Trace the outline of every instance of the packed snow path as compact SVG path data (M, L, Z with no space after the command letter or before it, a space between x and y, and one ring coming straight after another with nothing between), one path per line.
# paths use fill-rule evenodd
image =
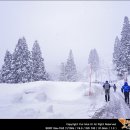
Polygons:
M114 118L112 119L117 118L115 119L123 118L130 119L130 105L126 104L124 100L124 96L123 93L122 93L119 91L115 92L111 92L111 98L109 102L106 102L106 105L102 108L97 111L92 118L95 119L110 119Z

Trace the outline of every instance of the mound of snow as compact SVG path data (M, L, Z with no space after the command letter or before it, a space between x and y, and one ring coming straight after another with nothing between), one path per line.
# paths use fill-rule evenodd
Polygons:
M104 95L103 90L101 85L92 84L91 89L93 95L89 96L84 96L84 93L88 93L89 91L89 83L83 82L61 82L43 81L39 81L37 82L28 83L20 84L0 84L0 118L7 118L5 117L12 118L90 118L96 109L101 108L104 104ZM8 109L8 114L7 112Z
M21 118L37 118L38 114L39 116L39 111L37 111L32 108L28 108L26 109L21 110L17 113L16 117Z
M53 110L53 105L51 105L47 108L47 112L51 112L52 114Z
M39 93L34 97L39 101L43 102L47 101L47 95L43 92Z

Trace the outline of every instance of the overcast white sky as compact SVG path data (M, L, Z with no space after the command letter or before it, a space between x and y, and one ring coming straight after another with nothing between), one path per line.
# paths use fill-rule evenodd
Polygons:
M103 59L110 62L112 57L113 49L115 38L118 35L120 39L120 34L123 26L124 16L128 16L130 20L130 1L116 1L118 2L112 1L60 1L32 1L28 2L24 1L17 1L19 2L13 1L0 1L0 67L3 63L4 54L7 49L12 53L18 41L18 39L24 36L28 44L30 51L35 40L38 40L41 48L43 57L45 60L45 66L48 71L55 71L59 67L60 63L66 61L70 49L72 49L78 70L84 69L87 64L88 60L88 56L91 49L96 48L99 55Z

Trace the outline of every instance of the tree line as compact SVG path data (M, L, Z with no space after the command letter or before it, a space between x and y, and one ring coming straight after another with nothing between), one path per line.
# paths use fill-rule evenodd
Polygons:
M4 59L4 63L1 70L0 75L0 79L1 83L22 83L34 81L49 80L49 76L47 72L46 71L44 63L44 59L42 58L42 54L40 48L40 47L37 41L34 42L33 47L31 53L28 49L28 46L24 37L20 39L19 39L14 51L12 55L9 51L6 51L6 53Z
M42 53L39 45L37 41L34 42L32 49L32 51L30 51L28 50L28 46L26 42L26 40L24 37L19 39L14 51L12 54L7 50L4 59L4 63L0 71L0 82L3 83L23 83L37 81L44 81L51 80L50 76L47 72L44 63L44 58L42 57ZM59 77L59 81L67 81L74 82L79 80L78 76L77 71L76 65L74 61L74 58L72 50L70 50L68 58L66 62L62 62L61 65L61 71ZM95 73L99 65L99 58L96 49L92 49L90 52L88 62L88 64L91 64L92 68L92 69Z
M78 74L77 73L76 64L75 64L73 55L72 50L70 50L68 58L66 62L62 62L61 65L60 81L75 81L79 80ZM99 68L99 57L97 52L96 49L92 49L89 54L88 63L91 67L90 70L91 68L92 72L96 74L96 73ZM87 73L89 73L88 71Z
M14 51L12 54L7 50L4 59L4 63L0 71L0 82L3 83L22 83L35 81L50 80L50 76L47 72L45 68L44 62L44 58L42 58L42 53L39 45L37 41L34 42L33 46L31 51L28 50L28 46L26 42L26 39L24 37L19 39ZM129 20L127 16L125 16L124 19L123 27L121 33L121 38L119 39L118 35L115 40L113 56L113 60L114 68L117 72L117 75L121 77L126 73L130 74L130 25ZM59 78L60 81L74 81L72 82L78 81L78 77L76 65L74 61L74 57L72 51L73 50L70 50L68 58L66 62L62 62L61 65L61 70ZM89 54L88 62L91 66L92 71L96 73L99 67L99 57L97 52L96 49L92 49Z
M117 75L121 77L123 77L125 73L126 73L130 74L130 25L129 20L127 16L125 16L124 19L123 27L121 33L121 38L119 39L118 35L115 40L114 48L113 57L113 61L114 67L117 72Z

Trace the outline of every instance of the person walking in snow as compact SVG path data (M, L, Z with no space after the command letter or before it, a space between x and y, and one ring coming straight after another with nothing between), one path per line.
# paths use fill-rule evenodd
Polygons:
M111 87L109 83L108 82L107 80L104 85L103 86L103 87L105 91L105 98L106 102L109 101L110 101L110 87Z
M115 93L116 91L116 85L114 83L113 87Z
M126 103L129 104L129 98L130 86L129 87L127 82L125 82L121 89L122 93L124 92L125 100Z

